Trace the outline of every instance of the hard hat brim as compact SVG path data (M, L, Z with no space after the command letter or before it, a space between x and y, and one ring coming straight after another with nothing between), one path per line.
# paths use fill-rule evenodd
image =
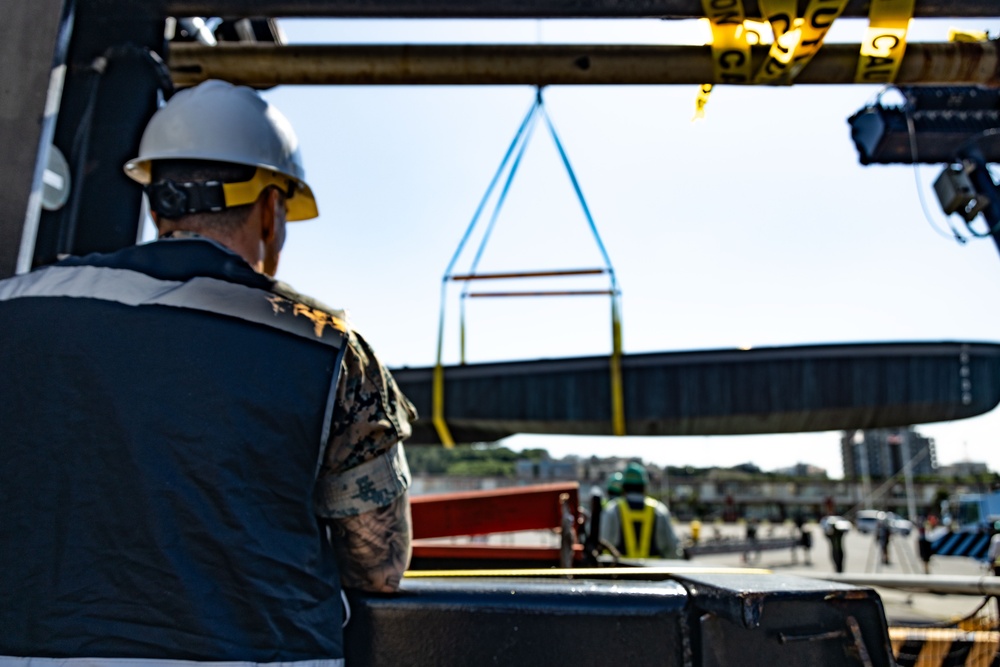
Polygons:
M318 217L318 207L310 186L299 178L276 169L255 165L247 165L258 167L253 178L244 182L223 184L227 208L253 203L262 191L269 185L275 185L284 192L289 191L286 185L289 180L295 185L293 195L286 198L286 220L290 222L307 220ZM151 184L151 159L136 158L124 164L124 172L131 179L143 185Z

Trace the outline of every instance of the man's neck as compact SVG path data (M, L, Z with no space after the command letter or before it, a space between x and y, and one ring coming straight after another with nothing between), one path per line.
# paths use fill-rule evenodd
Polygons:
M212 229L186 229L175 226L165 226L159 230L159 238L202 238L214 241L243 258L255 271L262 272L262 262L259 257L259 244L252 244L245 233L225 234Z

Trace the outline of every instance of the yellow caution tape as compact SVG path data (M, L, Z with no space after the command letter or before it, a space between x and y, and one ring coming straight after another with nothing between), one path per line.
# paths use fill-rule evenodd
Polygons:
M768 0L761 3L762 9L771 26L775 38L766 60L756 73L753 83L766 84L790 84L818 52L829 29L846 7L847 0L811 0L803 17L796 17L797 3L793 0Z
M705 118L705 108L708 102L710 94L713 88L713 84L702 84L699 89L695 104L695 113L691 121L693 121Z
M846 7L848 0L809 0L804 17L797 17L797 0L759 0L759 5L774 37L767 58L754 75L751 66L751 46L765 43L765 23L745 19L742 0L702 0L702 5L711 25L714 80L720 83L791 84L796 76L804 69L819 50L829 29ZM712 84L702 84L696 99L696 109L693 121L703 117L712 88Z
M743 26L745 15L742 0L702 0L703 9L711 24L712 34L712 50L714 69L714 81L718 83L749 83L751 79L751 70L750 49Z
M973 43L985 42L989 39L987 31L974 31L962 30L951 28L949 31L948 42Z
M760 21L752 19L745 19L743 23L743 37L749 46L753 46L770 43L769 37L772 32L767 21Z
M746 18L742 0L702 0L703 10L710 23L712 38L711 45L714 69L714 81L718 83L750 83L751 71L750 48L743 25ZM704 117L704 111L713 87L712 84L702 84L696 99L696 109L693 121Z
M774 36L771 48L765 61L758 70L754 78L754 83L762 84L791 83L790 65L801 40L801 19L796 18L797 8L797 0L761 0L760 5L762 13L769 23Z
M793 79L802 71L820 49L827 33L835 20L843 12L848 0L810 0L800 25L801 31L801 38L795 53L790 75Z
M405 572L404 576L409 579L426 578L534 577L551 578L576 577L587 577L639 579L652 579L680 575L720 574L759 575L773 574L771 570L758 568L692 567L688 566L669 566L663 567L585 568L571 568L567 569L547 568L465 570L412 570Z
M889 627L888 631L893 655L900 664L913 664L928 667L956 664L987 667L993 664L1000 644L1000 633L993 631L980 631L968 632L953 628L931 628ZM909 653L902 654L904 647Z
M855 78L855 83L890 83L894 81L905 52L907 31L912 18L915 0L871 0L869 12L869 25L862 43Z

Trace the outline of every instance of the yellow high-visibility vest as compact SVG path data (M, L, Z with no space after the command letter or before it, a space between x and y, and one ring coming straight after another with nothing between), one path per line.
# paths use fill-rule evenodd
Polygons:
M640 509L632 511L625 497L618 499L618 506L626 557L633 558L648 558L650 554L655 522L655 510L658 502L648 497L644 498L644 506ZM637 526L639 535L635 534Z

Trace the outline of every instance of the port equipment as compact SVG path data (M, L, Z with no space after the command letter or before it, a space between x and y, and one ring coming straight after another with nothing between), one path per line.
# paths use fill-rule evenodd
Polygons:
M220 16L235 20L289 16L486 17L702 17L702 0L510 0L504 3L470 0L35 0L7 4L0 28L0 145L4 147L4 188L0 197L0 277L52 262L59 254L114 250L135 243L141 211L141 190L121 173L121 164L135 155L143 126L174 85L202 75L231 54L245 58L242 66L227 65L234 79L259 56L253 76L269 69L303 83L323 80L304 66L314 56L343 63L358 78L357 56L368 64L370 76L354 83L418 83L400 67L409 57L416 65L451 58L448 78L425 76L420 83L554 83L553 66L568 83L699 83L715 81L709 47L551 47L531 54L536 45L444 48L390 46L380 51L281 50L280 46L164 42L167 19ZM775 575L666 571L634 568L631 573L552 570L515 576L407 578L400 596L351 595L354 617L346 631L349 663L376 665L507 664L754 665L892 665L893 659L881 601L872 589ZM846 408L857 426L912 418L921 402L942 419L974 415L995 405L988 380L996 374L976 375L977 363L992 364L970 344L971 396L922 397L914 390L926 384L889 359L884 367L900 374L875 401ZM895 80L899 83L997 83L997 43L909 45ZM826 45L795 81L799 83L851 82L858 45ZM1000 11L997 0L915 0L913 17L996 17ZM773 428L814 424L836 412L799 413L792 409L771 422L765 414L706 415L729 432L757 420ZM955 368L947 363L925 366L921 354L912 361L946 392L952 392ZM603 398L600 430L611 428L607 359L601 357ZM848 0L842 16L866 16L873 0ZM489 60L501 75L477 80L473 57ZM746 16L761 16L758 1L746 0ZM66 171L55 157L47 174L52 145L65 157ZM397 69L383 77L376 66L389 59ZM689 428L707 423L701 418L679 420ZM257 30L232 30L242 42ZM303 73L291 72L287 62L299 59ZM767 49L757 47L750 56L762 60ZM581 361L578 369L591 373L592 361ZM60 197L44 197L46 182ZM739 364L718 373L738 375ZM192 20L192 36L204 33ZM805 354L802 364L818 361Z
M611 261L562 142L545 108L540 87L528 112L523 119L473 215L442 277L436 363L432 378L431 418L438 440L449 448L456 442L448 424L443 357L445 315L449 282L463 282L460 294L460 365L466 365L466 298L544 297L589 296L599 295L610 297L611 312L612 350L607 369L612 434L624 435L626 431L621 365L622 352L620 291ZM557 150L604 263L604 267L585 269L565 269L492 273L477 273L477 270L539 118L543 119ZM543 278L606 275L609 281L608 289L565 290L499 291L484 292L470 291L470 286L474 281ZM486 227L467 273L457 274L455 268L501 179L504 183L498 194Z

